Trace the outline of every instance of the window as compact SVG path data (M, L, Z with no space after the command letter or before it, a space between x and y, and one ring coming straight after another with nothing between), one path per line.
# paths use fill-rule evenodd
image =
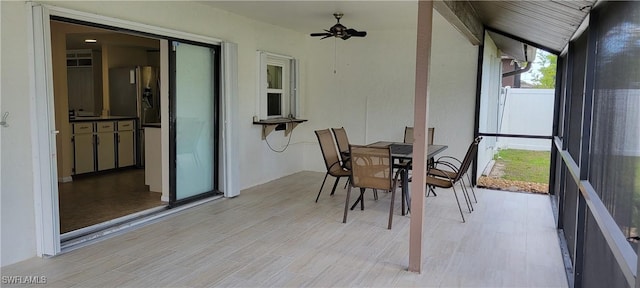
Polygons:
M286 103L282 100L286 95L283 83L283 72L285 72L286 64L282 63L275 63L272 65L268 63L266 68L267 76L267 117L282 117L285 110L282 106Z
M297 60L291 57L274 54L262 51L258 51L259 64L258 91L258 96L259 110L256 114L260 119L281 118L294 118L298 117L297 100L297 78Z

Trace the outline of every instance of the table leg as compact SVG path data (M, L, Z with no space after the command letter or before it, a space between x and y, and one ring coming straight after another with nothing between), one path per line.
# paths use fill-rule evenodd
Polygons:
M409 177L408 173L408 169L404 169L401 175L402 183L402 193L403 197L402 206L402 214L403 216L407 214L410 210L410 205L411 201L409 187L409 183L408 179ZM405 211L405 202L407 206L406 213Z
M361 205L361 210L364 210L364 203L363 199L364 195L364 188L361 188L360 195L359 197L354 203L351 207L351 208L349 209L354 210L358 203L362 204Z

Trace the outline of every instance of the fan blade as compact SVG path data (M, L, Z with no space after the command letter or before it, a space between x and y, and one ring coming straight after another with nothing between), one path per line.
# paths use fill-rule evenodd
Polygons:
M335 36L332 34L327 33L327 35L322 38L321 39L321 40L324 39Z
M356 37L364 37L368 34L367 33L366 31L358 31L355 33L350 34L351 36Z
M354 37L362 37L367 36L367 32L363 31L359 31L355 29L347 29L347 34Z
M331 36L331 34L329 33L311 33L310 36L312 37L327 36Z
M368 34L367 33L366 31L358 31L354 29L347 29L346 31L350 36L357 37L364 37Z

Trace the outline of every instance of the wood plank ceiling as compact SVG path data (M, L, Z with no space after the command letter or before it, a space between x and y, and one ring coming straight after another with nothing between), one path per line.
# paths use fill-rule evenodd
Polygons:
M534 43L540 48L557 53L563 49L582 22L596 1L589 1L470 1L480 20L487 28L507 34Z

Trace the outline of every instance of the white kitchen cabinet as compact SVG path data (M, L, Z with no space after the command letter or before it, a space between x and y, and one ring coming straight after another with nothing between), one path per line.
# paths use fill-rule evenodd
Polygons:
M118 162L117 160L118 167L126 167L135 165L135 147L134 120L129 120L127 121L118 121L117 130L117 154Z
M74 175L118 168L134 166L136 164L135 127L135 120L121 120L110 118L103 119L105 120L76 122L71 124L73 133L72 139L74 146L74 164L73 173Z
M94 145L93 122L85 122L83 123L76 123L72 124L73 137L72 135L74 154L74 166L73 170L74 174L86 173L95 171Z
M96 123L96 144L97 164L98 171L116 168L115 161L116 149L115 145L114 122L105 121L101 121Z

